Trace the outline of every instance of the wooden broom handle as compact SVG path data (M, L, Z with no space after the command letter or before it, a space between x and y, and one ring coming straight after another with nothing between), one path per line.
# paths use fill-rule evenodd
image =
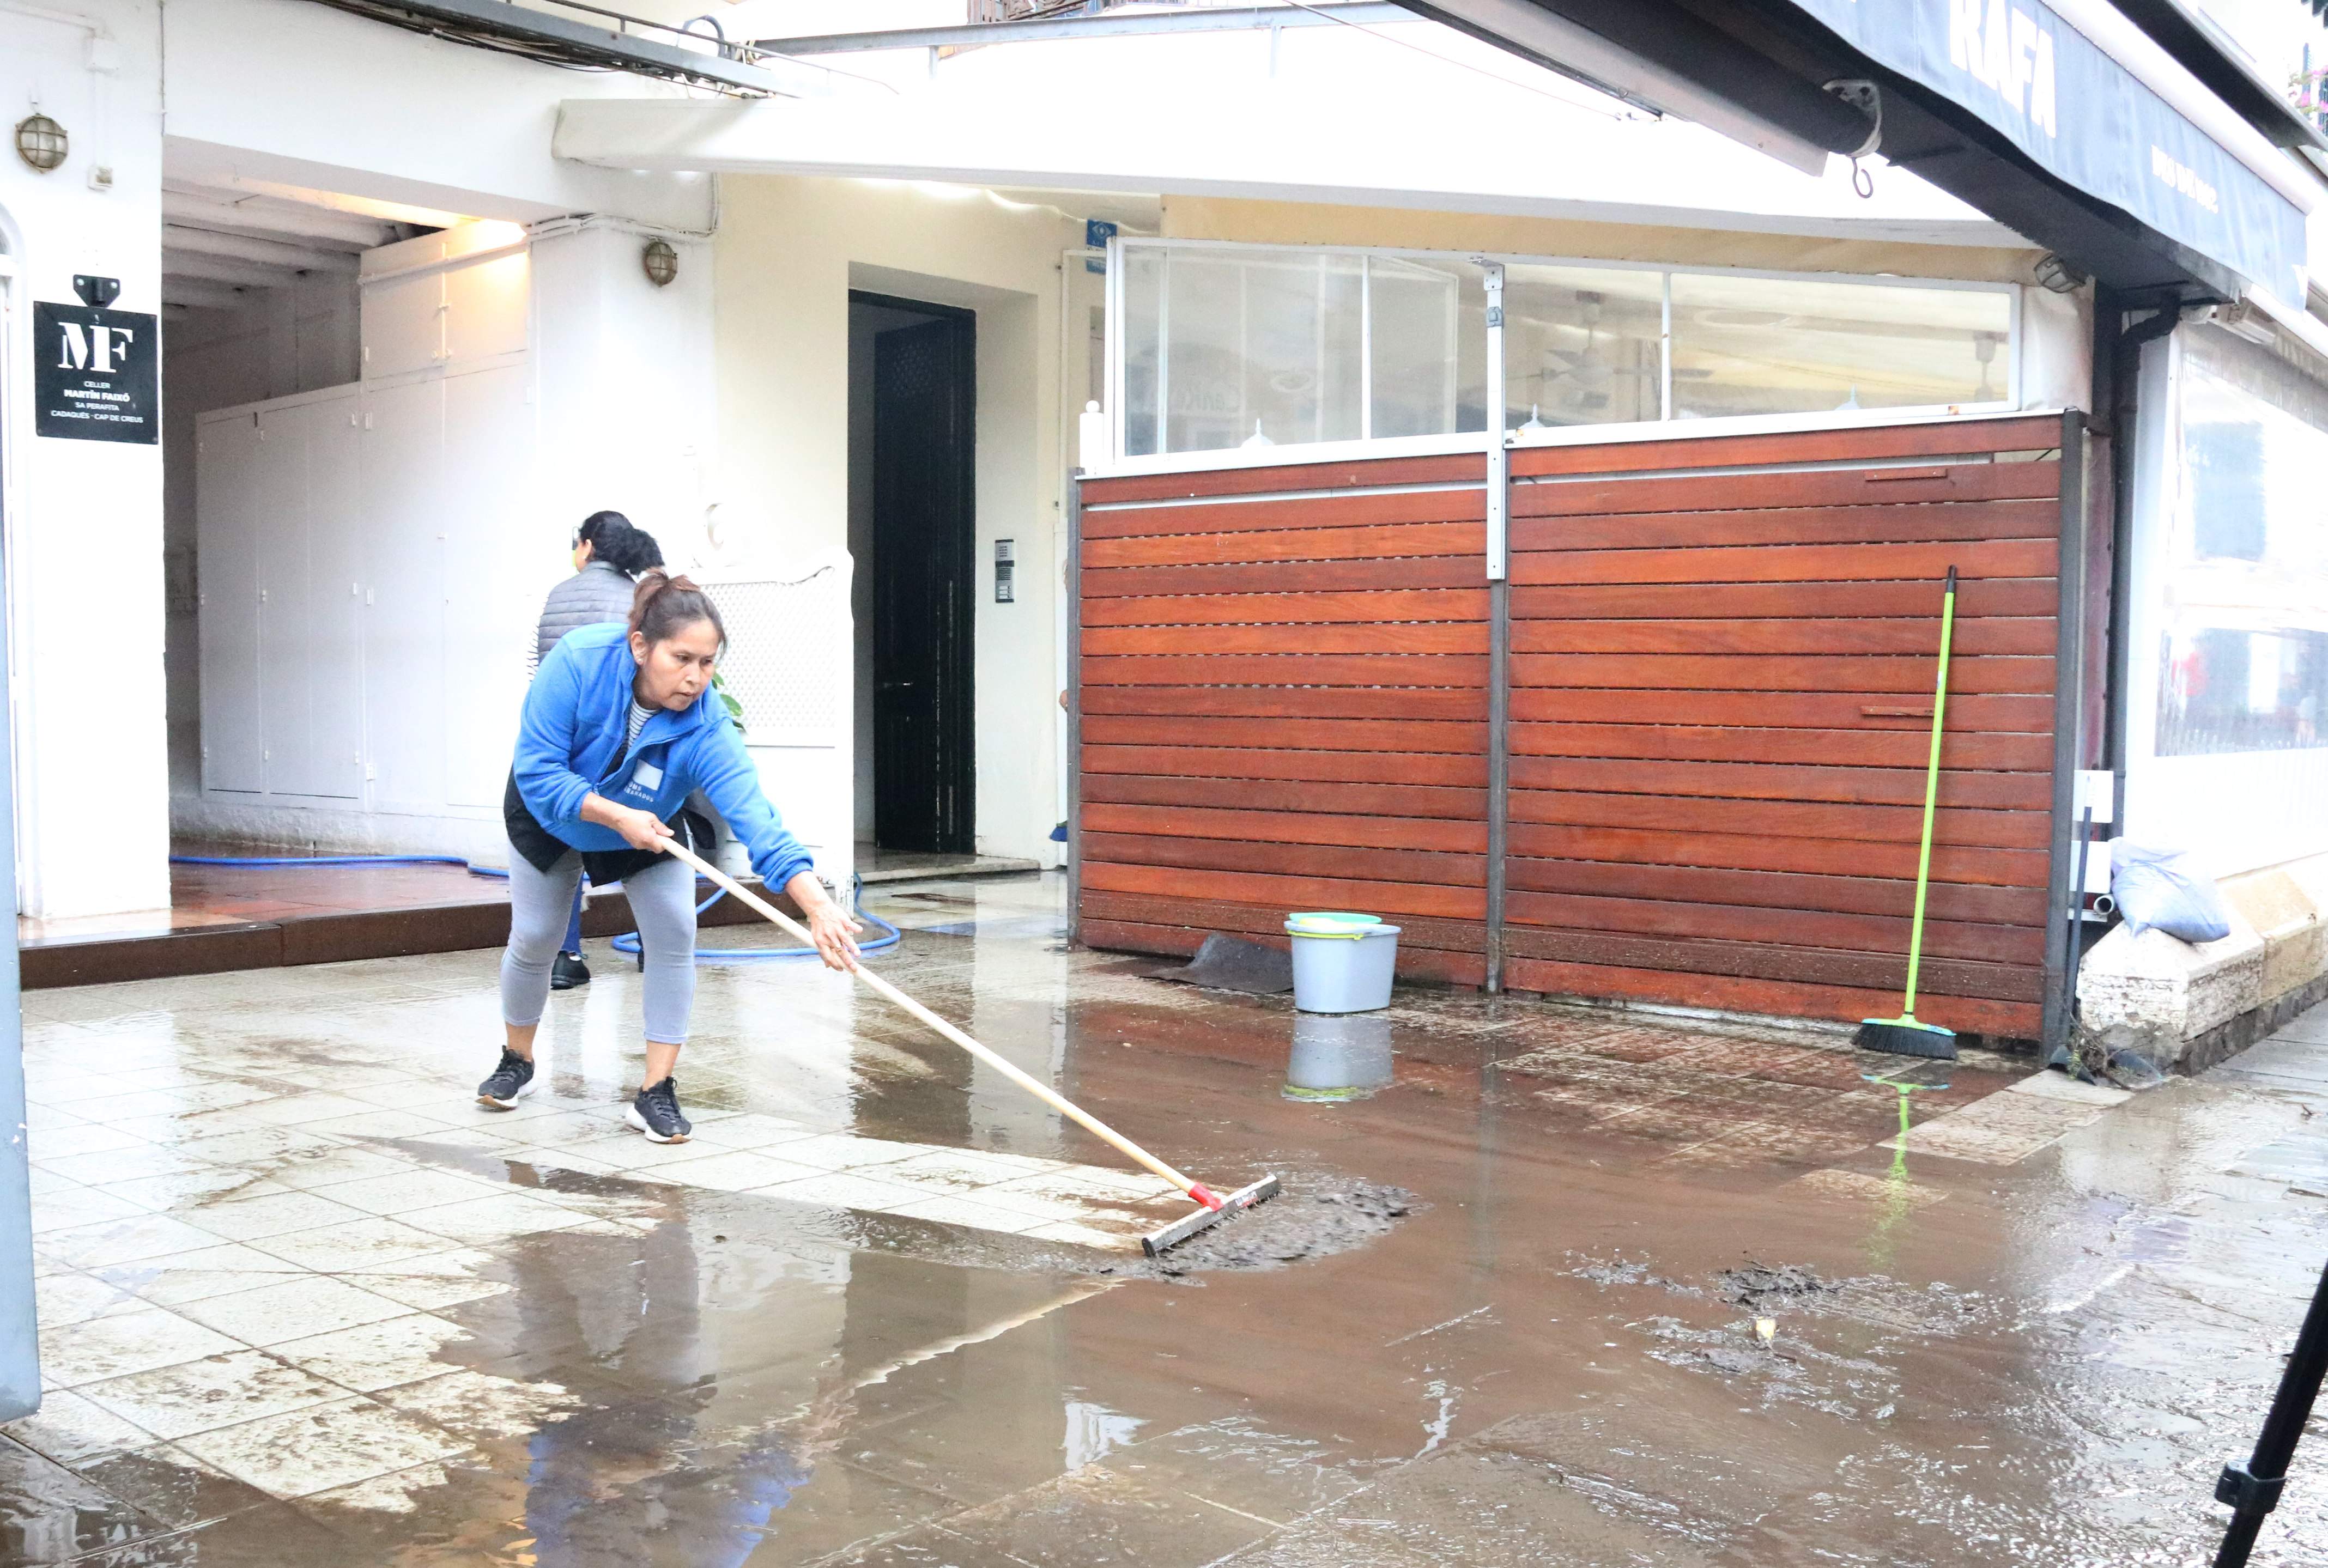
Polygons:
M1221 1203L1201 1185L1132 1142L859 963L850 971L861 982L1050 1106L1207 1207L1217 1208ZM664 848L728 894L769 919L802 943L813 946L813 938L803 926L673 840L664 840Z

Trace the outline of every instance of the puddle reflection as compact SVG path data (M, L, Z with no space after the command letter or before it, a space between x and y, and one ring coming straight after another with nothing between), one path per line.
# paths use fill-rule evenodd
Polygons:
M1391 1019L1385 1015L1322 1015L1294 1013L1293 1034L1283 1097L1300 1102L1335 1103L1363 1098L1393 1083L1394 1072Z

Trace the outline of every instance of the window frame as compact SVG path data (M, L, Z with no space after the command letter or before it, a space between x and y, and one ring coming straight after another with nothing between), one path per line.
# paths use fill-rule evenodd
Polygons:
M1117 235L1108 241L1105 336L1107 412L1111 443L1108 464L1094 474L1131 474L1244 468L1369 458L1484 453L1493 432L1456 432L1435 436L1382 437L1373 437L1373 296L1371 267L1360 267L1361 437L1354 440L1125 455L1127 431L1124 391L1126 253L1130 249L1222 253L1316 250L1344 257L1510 267L1539 267L1657 277L1663 300L1658 418L1504 432L1507 449L1694 438L1930 422L2023 412L2024 340L2023 286L2006 282L1904 276L1656 263L1588 258L1396 247L1312 246L1268 242ZM1986 401L1677 419L1673 417L1673 280L1677 275L1996 295L2006 300L2004 395ZM1159 304L1159 336L1169 334L1169 315Z

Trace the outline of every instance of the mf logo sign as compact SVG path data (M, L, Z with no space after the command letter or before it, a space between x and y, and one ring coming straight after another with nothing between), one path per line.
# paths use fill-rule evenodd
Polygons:
M2004 0L1948 0L1950 62L2005 100L2013 114L2050 137L2058 134L2054 33L2039 20L2051 21L2051 14L2041 9L2034 13Z
M78 321L60 322L61 343L58 369L67 371L90 371L100 376L109 376L124 366L136 344L136 329L100 324L90 326Z
M34 302L35 430L41 437L143 444L155 444L159 437L157 323L154 315L72 305Z

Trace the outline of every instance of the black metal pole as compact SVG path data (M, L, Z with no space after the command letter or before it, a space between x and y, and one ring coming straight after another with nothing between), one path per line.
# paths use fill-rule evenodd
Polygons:
M2233 1516L2215 1560L2216 1568L2239 1568L2246 1563L2264 1518L2276 1507L2287 1468L2328 1371L2328 1266L2323 1266L2322 1277L2252 1454L2246 1465L2228 1464L2218 1480L2215 1497L2233 1508Z

